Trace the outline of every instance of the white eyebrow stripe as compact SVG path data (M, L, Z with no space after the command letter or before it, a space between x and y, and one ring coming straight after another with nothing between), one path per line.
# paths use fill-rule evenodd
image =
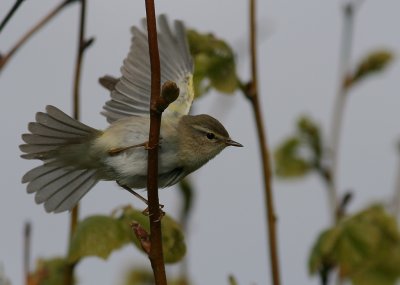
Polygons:
M223 136L219 134L214 131L204 127L200 126L193 125L192 127L196 130L204 133L213 133L217 139L224 139L224 137Z
M203 132L210 132L210 130L206 128L199 126L193 125L192 127L197 130Z

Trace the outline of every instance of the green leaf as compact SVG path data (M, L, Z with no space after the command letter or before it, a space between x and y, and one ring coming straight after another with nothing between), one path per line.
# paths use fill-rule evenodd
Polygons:
M372 74L380 72L384 70L387 66L394 58L393 53L387 50L377 50L372 52L362 59L358 65L353 75L349 77L346 87L350 87L354 84L359 82L363 79Z
M300 116L297 123L296 133L285 140L276 148L274 155L276 168L275 166L277 176L281 178L299 178L304 176L313 170L314 170L323 175L324 178L327 179L327 169L324 167L322 162L323 158L323 144L319 127L312 119L306 116Z
M340 233L340 229L334 228L322 232L318 238L316 242L311 251L309 259L309 273L314 274L320 270L321 270L324 265L330 265L333 261L334 258L330 256L334 249L338 240Z
M178 223L173 220L169 215L165 215L161 221L163 244L164 258L166 263L174 263L180 261L184 256L186 252L186 246L181 228ZM150 226L148 217L143 215L141 211L136 210L131 207L125 207L122 214L119 218L120 223L125 229L125 231L132 232L130 224L134 221L138 222L147 232L150 232ZM133 233L130 235L131 239L138 248L143 251L139 241Z
M301 148L300 140L296 137L289 137L276 149L274 153L275 163L275 170L278 177L285 178L296 178L301 177L305 175L310 171L311 167L310 163L303 158L300 154L300 146Z
M114 251L129 243L133 242L142 252L143 250L131 227L131 222L136 221L140 224L149 232L149 219L140 211L136 210L131 207L126 207L122 209L122 213L119 217L109 216L102 216L100 215L88 217L79 223L70 245L68 257L69 262L76 262L85 257L90 256L96 256L105 259ZM186 246L184 241L184 237L179 225L170 217L167 215L162 218L163 244L165 263L173 263L182 259L186 251Z
M98 216L90 216L79 223L70 245L69 254L68 258L70 262L76 262L80 259L89 256L96 256L105 259L115 250L130 242L130 235L119 221L113 217L97 215Z
M318 125L310 118L306 116L301 116L298 120L297 125L298 135L303 144L310 150L313 156L312 160L316 163L320 163L322 156L323 147L322 146L322 141L320 131Z
M238 283L236 279L233 275L229 275L228 277L229 285L238 285Z
M154 284L154 280L153 273L147 269L143 268L135 268L133 269L128 271L125 278L124 285L152 285Z
M326 265L334 265L338 267L341 276L352 280L353 284L374 285L389 284L394 285L396 280L400 277L400 234L397 228L395 219L387 214L383 207L379 205L374 205L350 217L343 219L334 227L322 233L317 240L311 252L309 260L309 269L310 273L314 274L320 270Z
M195 68L194 75L194 80L195 96L198 97L207 92L213 88L222 93L233 93L239 86L236 73L236 68L233 51L227 43L211 34L203 34L193 30L188 30L187 35L191 53L194 59L194 64Z
M127 272L123 285L153 285L154 281L153 272L147 269L139 267L140 268L134 268L128 271ZM184 277L179 277L175 278L169 278L168 283L170 285L189 285L190 283L188 279Z
M40 259L37 261L35 271L29 274L29 280L28 284L35 285L55 285L64 284L64 280L67 267L69 264L65 259L60 257L48 259ZM73 284L76 284L75 280L73 280Z
M353 284L358 285L394 285L400 276L400 271L399 267L400 261L400 245L393 246L390 242L389 244L380 248L375 254L373 258L370 263L365 265L366 266L361 267L359 271L354 273L351 277Z
M173 279L167 284L172 285L190 285L191 283L187 277L178 277Z

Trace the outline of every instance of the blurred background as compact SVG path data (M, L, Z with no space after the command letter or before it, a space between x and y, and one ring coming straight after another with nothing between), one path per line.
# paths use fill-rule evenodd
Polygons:
M0 225L0 263L12 284L23 284L23 226L26 221L32 222L32 259L64 254L66 250L69 218L67 214L46 214L42 206L35 205L34 196L26 194L25 185L20 184L21 176L39 162L19 159L20 135L27 131L27 123L33 120L35 113L51 103L70 114L73 76L77 42L79 5L70 5L26 44L0 72L1 120ZM228 149L191 177L195 190L195 203L186 240L188 247L187 259L190 276L194 284L227 284L227 276L232 273L240 284L269 284L270 276L266 238L260 157L252 110L241 93L228 95L212 92L195 102L193 113L209 113L221 120L233 138L246 146L241 149ZM339 84L338 69L343 4L347 1L258 1L259 63L259 79L262 108L270 146L274 148L293 131L299 114L308 114L326 131L329 127L334 98ZM395 147L400 135L399 120L399 85L400 63L395 60L384 72L351 89L345 112L338 171L339 194L351 189L355 195L348 211L356 211L375 201L388 202L394 194L399 157ZM119 69L130 47L130 26L138 24L145 15L144 1L88 1L87 37L95 36L95 42L84 55L81 95L81 121L100 130L108 125L99 113L109 94L98 83L98 78L106 74L119 76ZM279 254L283 284L319 284L319 279L309 276L307 266L310 249L319 233L330 224L325 186L316 176L311 175L302 180L285 181L274 179L273 185L277 216ZM156 1L156 13L165 13L172 19L182 19L188 27L204 32L211 32L228 42L236 53L237 73L245 80L249 80L248 31L248 1L219 0L187 1ZM397 54L400 44L398 33L400 2L395 0L378 1L366 0L356 14L352 58L354 64L373 49L386 48ZM112 254L106 262L97 258L85 259L76 270L80 284L120 284L125 271L133 265L148 265L148 258L129 245ZM81 217L99 213L107 214L119 205L132 203L139 208L143 205L113 183L101 182L81 201ZM25 2L0 35L0 52L5 53L19 37L55 5L55 0ZM177 216L181 203L179 194L173 187L160 191L160 200L169 214ZM4 17L14 0L1 0L0 5L0 18ZM171 274L178 269L173 266L167 268Z

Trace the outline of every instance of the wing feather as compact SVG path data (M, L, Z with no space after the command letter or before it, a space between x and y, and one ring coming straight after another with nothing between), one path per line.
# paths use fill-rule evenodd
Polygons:
M151 78L146 26L143 20L143 30L133 26L131 30L132 36L132 41L130 50L121 67L121 71L122 77L116 82L111 91L111 99L104 105L102 114L106 116L107 121L111 123L122 118L130 116L149 116L151 88ZM171 116L178 117L188 114L194 97L192 80L193 66L193 62L189 50L184 24L179 21L175 21L173 31L165 15L158 16L158 35L161 71L161 84L168 80L174 81L180 89L180 94L177 100L164 111L164 116Z

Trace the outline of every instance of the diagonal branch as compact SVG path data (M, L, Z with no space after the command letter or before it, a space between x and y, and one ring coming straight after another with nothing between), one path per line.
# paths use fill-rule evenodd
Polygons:
M29 39L46 24L63 10L67 5L72 3L76 1L77 0L64 0L55 7L43 18L22 36L17 42L6 54L2 55L0 55L0 72L12 57L27 41Z
M15 13L23 2L25 1L23 0L16 0L16 1L1 23L0 26L0 34L4 28Z

